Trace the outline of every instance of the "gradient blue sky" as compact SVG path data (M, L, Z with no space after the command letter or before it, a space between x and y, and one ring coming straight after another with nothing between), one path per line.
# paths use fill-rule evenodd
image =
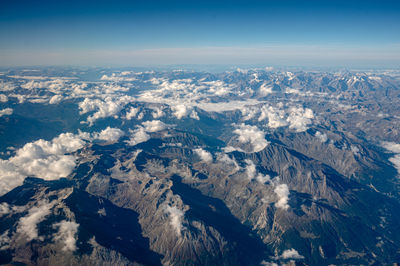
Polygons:
M48 64L115 65L186 64L255 64L278 65L377 66L400 67L400 1L323 1L187 1L62 1L30 1L0 0L0 65L44 65Z

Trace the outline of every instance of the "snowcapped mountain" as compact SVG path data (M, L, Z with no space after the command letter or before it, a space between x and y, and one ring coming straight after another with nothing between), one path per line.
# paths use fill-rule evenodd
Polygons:
M400 221L400 96L400 75L399 71L337 72L276 71L256 69L216 73L184 71L141 71L110 69L41 68L34 71L15 68L0 72L0 264L21 263L31 265L271 265L291 263L300 265L389 264L400 261L400 236L397 232Z

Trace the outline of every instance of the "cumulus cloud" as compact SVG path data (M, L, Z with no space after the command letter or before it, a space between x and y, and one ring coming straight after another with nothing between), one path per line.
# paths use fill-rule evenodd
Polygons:
M126 118L127 120L131 120L132 118L136 117L136 116L138 113L140 109L139 108L131 107L127 113L126 114Z
M72 252L76 250L76 237L78 230L79 225L73 221L68 221L64 220L60 222L53 225L53 228L58 228L58 232L54 235L54 241L58 241L63 243L64 245L65 246L61 249L64 251L72 251Z
M24 145L23 147L15 151L15 155L6 160L0 159L0 195L4 194L16 187L21 185L27 176L37 177L47 180L53 180L68 176L72 172L76 165L76 156L71 153L83 148L87 141L100 140L110 142L115 142L125 133L119 129L108 127L100 132L95 132L91 134L86 132L79 132L79 134L63 133L49 141L41 139Z
M262 175L261 173L257 173L256 166L252 160L248 159L245 160L246 164L246 173L249 179L252 180L254 179L263 184L270 181L271 179L269 175Z
M134 130L130 130L130 139L127 141L128 145L134 146L140 143L148 141L150 138L150 136L148 135L143 127L139 126Z
M304 256L300 255L297 250L296 250L292 248L293 249L288 249L284 251L283 252L280 257L280 258L285 259L304 259Z
M246 107L242 107L240 110L242 114L244 122L245 121L249 120L253 118L254 118L254 117L257 113L258 112L258 108L252 108Z
M56 104L60 103L63 99L63 96L61 95L55 95L51 97L49 101L49 104Z
M291 107L289 111L289 115L287 119L287 121L289 124L289 128L294 129L298 132L302 132L307 130L309 125L312 124L311 118L312 120L314 116L314 115L312 110L308 108L305 109L301 107Z
M195 110L191 110L193 111L191 112L189 117L196 120L200 120L200 119L197 112Z
M7 108L0 110L0 117L7 115L11 115L13 113L13 109L11 108Z
M85 98L84 101L79 103L80 113L81 115L90 112L95 111L95 113L91 115L87 118L87 122L91 125L97 120L101 118L110 117L116 117L123 107L133 99L128 96L124 96L117 99L114 99L110 97L106 97L104 100L96 99Z
M381 146L388 150L389 151L395 153L400 153L400 144L398 144L394 142L389 142L383 141L382 143L381 141Z
M274 190L275 194L278 196L278 200L275 204L276 207L285 210L287 210L289 207L288 203L289 199L289 190L287 185L285 184L280 184L276 186Z
M268 127L272 128L276 128L284 126L287 126L288 124L285 118L286 114L284 110L272 107L273 106L263 106L261 109L261 113L259 118L258 121L261 121L265 119L268 119Z
M178 105L171 106L171 110L173 111L173 115L178 119L182 119L182 118L187 116L190 112L191 110L192 109L183 104L180 104Z
M246 173L249 179L252 180L254 178L255 178L257 171L256 172L256 167L253 161L248 159L245 160L245 161L247 165L246 168Z
M130 130L130 139L127 143L132 146L133 146L146 141L150 139L150 135L146 133L150 133L157 132L163 130L168 127L167 126L167 125L161 121L157 120L152 120L154 121L146 121L142 123L142 126L137 126L135 130Z
M242 124L237 126L237 127L233 132L238 135L239 135L238 140L241 143L246 144L250 144L252 147L252 151L254 152L258 152L264 149L269 143L265 138L265 136L264 132L260 130L255 126L254 126Z
M6 82L0 81L0 91L11 91L15 89L16 87L16 85L10 82Z
M119 138L123 136L124 134L124 133L121 129L108 127L107 128L98 133L93 133L93 138L95 139L102 140L108 142L115 142L119 140Z
M25 235L27 242L38 238L38 232L37 225L45 219L45 217L49 215L51 210L55 203L54 201L49 203L44 201L40 201L37 205L32 207L29 211L27 215L23 217L19 220L16 232Z
M353 145L352 146L351 144L350 149L353 153L355 155L360 155L360 150L357 146Z
M145 131L150 132L157 132L163 130L167 127L166 124L159 120L155 120L151 121L147 121L142 123L142 124L144 127Z
M2 94L0 94L0 102L3 102L4 103L8 101L8 97L6 95Z
M297 106L293 106L286 109L282 108L284 107L282 103L276 105L276 107L265 105L261 108L261 112L258 121L268 119L268 127L272 128L276 128L285 126L289 126L290 129L293 129L297 132L302 132L308 129L309 125L312 124L312 120L314 117L313 111L310 109Z
M167 205L165 208L165 210L169 217L171 226L176 232L178 236L181 236L181 232L183 228L183 224L182 223L184 216L184 212L176 207Z
M316 137L323 143L325 143L328 139L327 135L324 133L320 133L322 132L318 131L315 133L315 137Z
M215 80L217 81L212 81L204 82L202 83L208 86L209 86L208 92L217 96L224 96L232 92L232 87L220 80Z
M123 107L117 103L110 98L108 98L104 101L103 101L99 99L93 99L85 98L83 102L79 103L79 108L81 109L80 114L84 114L96 110L96 112L92 115L87 118L87 122L91 125L98 119L112 116L116 116L120 111Z
M25 177L30 176L38 177L48 180L52 180L67 176L71 173L75 166L75 156L65 154L73 152L83 147L85 143L80 137L71 133L64 133L50 141L40 140L30 143L25 144L24 146L16 151L15 155L7 160L0 160L0 195L5 193L22 184Z
M201 148L196 148L198 149L194 149L194 152L199 156L201 160L208 163L212 162L213 158L211 153Z

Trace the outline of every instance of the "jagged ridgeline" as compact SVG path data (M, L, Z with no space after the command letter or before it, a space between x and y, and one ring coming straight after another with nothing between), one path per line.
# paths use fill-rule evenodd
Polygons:
M0 72L0 264L53 265L309 265L385 265L400 262L400 179L400 71L337 72L273 71L266 69L237 70L217 74L191 71L147 71L107 69L41 68L33 70L14 68Z

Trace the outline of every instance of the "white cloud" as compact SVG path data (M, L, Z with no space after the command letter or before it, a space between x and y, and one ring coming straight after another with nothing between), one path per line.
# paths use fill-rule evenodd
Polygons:
M248 99L241 101L236 101L236 100L225 102L208 102L206 98L205 100L199 102L195 104L192 104L208 112L220 112L236 110L241 110L245 108L250 105L256 105L265 102L261 102L255 99Z
M139 108L131 107L129 111L126 114L126 118L127 120L131 120L132 118L136 117L136 116L138 113L140 109Z
M203 82L204 85L205 83L208 87L209 86L208 92L217 96L224 96L232 92L232 87L228 85L224 82L220 80L216 80L216 81Z
M282 103L280 103L275 107L264 105L261 109L261 113L257 121L261 121L267 119L268 119L268 127L272 128L276 128L285 126L289 126L290 129L294 129L297 132L302 132L308 129L309 125L312 124L312 120L314 117L313 111L310 109L297 106L293 106L285 110Z
M252 151L254 152L258 152L264 149L269 143L265 138L265 136L264 132L260 130L255 126L254 126L242 124L237 126L237 127L233 132L238 135L239 135L238 140L240 142L246 144L250 144L252 147Z
M328 139L327 135L324 133L320 133L322 132L318 131L315 133L315 137L316 137L323 143L325 143Z
M8 101L8 97L6 95L2 94L0 94L0 102L3 102L4 103Z
M254 108L244 107L240 109L240 110L242 114L244 122L245 121L252 119L257 113L258 112L258 108Z
M257 171L256 172L256 167L253 161L249 159L246 159L245 161L247 165L246 168L246 173L249 179L252 180L254 178L255 178Z
M282 256L281 254L280 258L285 259L304 259L304 256L300 255L297 250L296 250L292 248L293 249L290 249L283 251Z
M27 242L38 238L38 232L37 225L45 219L50 213L51 208L53 207L55 203L54 201L49 203L44 201L40 201L36 206L31 207L27 215L21 218L20 217L16 231L18 233L25 235Z
M61 95L55 95L51 97L49 101L49 104L56 104L60 103L63 99L63 96Z
M217 159L218 161L223 163L228 166L230 166L234 168L234 172L237 172L240 168L235 159L234 158L230 158L228 155L224 153L220 153Z
M279 208L286 210L289 208L288 202L289 200L289 190L287 185L285 184L280 184L275 187L274 191L278 197L278 201L275 204L276 207Z
M155 108L154 112L152 112L152 115L154 119L160 118L161 117L165 115L161 108Z
M114 99L110 97L106 97L104 100L96 99L85 98L84 101L79 103L79 108L81 109L80 113L81 115L92 111L97 111L87 118L87 122L91 125L98 119L108 117L116 117L117 115L125 105L133 100L130 96L124 96L117 99Z
M198 149L194 149L194 152L199 156L201 160L208 163L212 162L213 158L211 153L201 148L196 148Z
M8 203L4 202L0 204L0 217L1 217L7 214L11 214L25 211L26 207L24 206L10 206Z
M98 88L100 88L102 92L108 94L112 94L116 92L124 92L129 91L129 88L120 86L121 85L111 84L103 84Z
M12 83L10 82L6 82L0 81L0 91L11 91L15 89L17 87Z
M400 175L400 154L398 154L393 157L389 158L389 160L394 166L397 170L399 175Z
M103 130L99 133L93 133L93 138L96 139L105 141L110 142L115 142L119 140L119 138L123 136L124 134L125 133L121 130L117 128L115 128L107 127L107 128Z
M133 77L126 77L126 76L131 74L132 73L128 71L124 71L119 74L117 73L112 73L109 77L108 75L104 75L99 79L102 80L106 81L123 82L128 82L137 80L137 78Z
M387 142L383 141L385 142L381 142L381 146L388 150L389 151L396 154L393 157L389 158L389 160L397 170L398 172L399 177L400 175L400 144L399 144L392 142Z
M263 83L259 88L259 94L262 96L267 96L267 95L272 93L273 92L272 90L272 86L270 86L265 83Z
M146 133L151 132L149 133L157 132L163 130L168 127L167 126L167 125L161 121L157 120L154 120L150 121L146 121L141 124L144 126L139 126L134 130L130 130L130 139L127 143L132 146L133 146L146 141L150 139L150 135Z
M191 108L183 104L178 104L180 105L175 105L171 106L171 110L173 111L174 116L178 119L182 119L182 118L187 116L191 110Z
M93 99L85 98L84 102L79 103L79 108L81 109L80 114L84 114L96 110L96 112L92 115L87 118L87 120L90 124L91 125L98 119L117 115L123 107L117 103L110 98L108 98L104 101L103 101L99 99Z
M13 113L13 109L11 108L6 108L1 110L0 111L0 117L4 116L5 115L11 115Z
M61 89L65 87L65 80L61 79L52 79L54 80L44 81L36 81L32 80L27 82L27 83L21 85L21 88L28 89L30 90L42 88L55 89Z
M245 160L246 164L246 173L249 179L251 180L255 179L259 182L263 184L270 181L271 179L269 175L265 175L265 176L260 173L257 173L256 166L252 160L248 159Z
M284 126L287 126L288 124L285 118L285 111L271 106L263 106L261 109L261 114L258 120L259 121L261 121L267 118L268 118L268 127L272 128L276 128Z
M76 233L77 235L79 225L72 221L68 221L64 220L60 222L53 225L54 228L58 228L58 232L54 235L54 240L62 242L64 246L62 250L67 251L75 251L76 249Z
M165 210L169 216L170 222L171 225L176 232L178 236L181 236L181 232L183 228L183 224L182 223L184 216L184 212L176 207L167 205L165 208Z
M200 119L197 112L195 110L191 110L193 111L191 112L189 117L196 120L200 120Z
M314 115L312 110L308 108L305 109L301 107L293 107L289 109L289 115L287 119L287 121L289 124L289 128L294 129L298 132L302 132L307 130L309 125L313 122L310 120L313 119Z
M353 145L352 146L351 144L350 149L353 153L355 155L360 155L360 150L357 146Z
M393 142L389 142L383 141L382 143L381 141L381 146L388 150L389 151L393 152L394 153L400 153L400 144Z
M146 132L144 128L139 126L134 130L130 130L130 138L128 142L127 140L128 145L134 146L140 143L148 141L150 138L150 137Z
M71 173L75 166L75 156L71 155L65 155L66 153L70 153L82 148L85 143L80 137L71 133L64 133L50 141L40 140L30 143L25 144L24 146L16 151L15 155L7 160L0 160L0 195L5 193L22 184L25 177L32 176L48 180L52 180L67 176Z
M142 123L146 132L157 132L165 129L167 126L166 124L159 120L153 120L151 121L147 121Z
M0 250L5 250L9 248L9 244L11 241L10 237L9 236L9 232L11 231L7 230L1 235L0 236Z
M261 183L263 184L267 182L270 182L271 181L271 177L268 175L263 175L260 173L256 176L256 180Z
M138 120L142 120L143 119L145 114L144 113L143 111L139 113L137 117Z
M11 210L9 206L9 204L4 202L5 203L0 203L0 217L11 212Z

